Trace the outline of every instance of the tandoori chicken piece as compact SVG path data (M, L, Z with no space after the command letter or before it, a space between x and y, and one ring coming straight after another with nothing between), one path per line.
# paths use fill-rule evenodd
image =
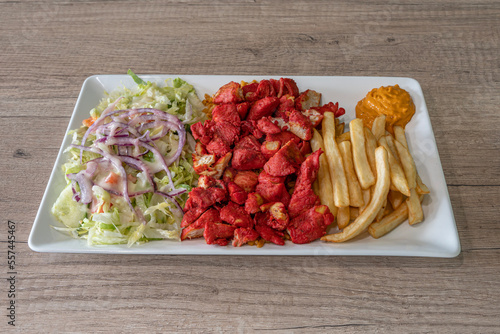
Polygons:
M290 202L291 197L284 183L286 177L280 177L272 176L264 171L259 174L259 183L256 188L256 192L263 198L268 202L282 202L286 207Z
M236 104L237 112L239 115L241 120L243 120L245 119L247 114L250 107L250 103L248 102L244 102Z
M252 228L239 228L234 231L234 238L232 244L235 247L240 247L250 241L254 241L258 239L259 235L257 231Z
M259 181L258 180L258 175L256 172L252 171L238 171L234 177L233 181L239 186L246 192L249 193L254 192L257 185Z
M257 86L254 85L247 88L246 91L245 97L247 101L251 101L251 102L268 97L276 97L276 93L274 85L268 80L261 80L257 85Z
M243 91L239 84L235 82L230 82L222 86L215 94L213 98L213 102L217 104L226 103L238 103L244 101Z
M281 132L282 131L280 127L272 122L270 117L264 117L257 121L257 126L260 131L261 131L265 134L276 134Z
M203 236L204 229L207 222L220 222L221 220L219 213L219 211L214 208L210 208L201 215L197 220L186 227L182 231L181 240L197 238Z
M345 114L345 109L343 108L339 108L339 104L337 101L335 104L332 102L331 102L319 107L314 107L310 108L316 110L322 114L323 114L328 111L334 113L335 118L337 118Z
M276 109L279 105L279 99L275 97L266 97L257 101L251 106L250 110L247 115L247 120L258 120L262 118L262 117L271 116Z
M254 223L250 215L245 211L244 207L241 206L235 203L230 201L229 203L220 210L220 216L221 220L227 223L236 227L243 227L248 228L253 227Z
M229 182L227 186L229 194L230 200L236 203L241 205L244 204L247 199L248 195L248 193L246 192L239 186L234 182Z
M299 244L303 244L311 242L321 237L326 234L326 228L333 222L334 218L326 205L318 205L310 208L291 220L287 230L293 243Z
M300 166L303 161L303 157L297 145L294 141L289 141L270 159L266 162L264 166L264 170L269 174L275 176L284 176L292 174L296 172Z
M191 126L191 130L193 135L194 140L199 140L202 144L206 145L210 142L213 137L214 133L213 128L215 126L215 122L211 120L206 120L203 124L201 121L196 123Z
M183 219L181 223L181 227L185 227L194 222L207 209L216 203L220 203L227 200L227 190L218 183L206 189L199 187L193 188L189 194L189 198L186 202L184 210L185 212Z
M281 133L275 134L266 135L266 141L279 141L281 147L291 140L298 144L300 143L301 139L292 133L288 131L282 131Z
M231 151L230 145L227 144L222 138L218 137L214 137L209 143L206 147L206 149L210 154L214 154L216 157L218 159Z
M203 235L205 239L207 244L217 244L221 246L226 246L229 242L228 238L230 240L233 236L236 228L234 226L219 222L207 222L204 231Z
M248 135L240 140L236 145L234 151L232 163L232 167L237 170L248 170L262 168L267 161L260 151L260 144L256 138L252 135Z
M270 218L270 213L268 212L265 213L260 212L256 213L254 218L255 222L255 229L264 240L271 242L278 245L285 245L284 237L284 233L279 231L275 230L267 225L267 222Z
M217 105L213 108L212 113L212 121L216 122L221 122L225 121L230 123L237 127L240 127L241 120L237 110L236 104L230 103L228 104L223 104Z
M312 154L301 164L295 186L288 209L289 216L293 218L299 215L303 211L320 204L319 197L313 192L312 185L316 179L319 168L319 158L322 153L321 148Z
M293 110L290 114L288 123L289 125L289 131L294 134L298 137L303 140L309 141L312 137L312 127L311 123L307 117L297 110Z
M301 93L295 101L295 108L300 111L304 111L311 108L320 106L321 96L321 94L313 90L306 90L305 92Z
M271 79L270 80L273 85L276 92L276 96L279 98L283 96L284 95L288 95L288 94L295 97L299 96L299 90L296 83L293 79L287 78L280 78L279 80Z
M273 202L271 203L262 204L260 208L262 212L269 212L270 215L268 220L266 222L267 225L276 230L281 231L285 230L289 223L289 216L286 208L284 204L280 202Z
M281 147L280 142L278 141L265 141L261 146L261 151L265 158L268 159L269 159L277 153Z
M236 126L229 122L223 121L219 121L221 122L216 122L216 123L213 127L213 131L215 136L220 138L224 140L229 146L233 145L238 139L238 137L240 133L240 128Z
M254 214L255 213L260 212L260 206L264 203L264 199L259 193L253 192L254 193L249 193L247 199L245 203L245 211L250 214Z

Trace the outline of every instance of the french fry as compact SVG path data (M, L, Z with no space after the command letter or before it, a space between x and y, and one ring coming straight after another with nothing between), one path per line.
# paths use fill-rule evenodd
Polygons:
M365 127L364 129L366 142L365 143L366 152L369 164L370 164L371 169L374 176L376 175L375 151L377 147L377 141L375 137L369 128Z
M416 181L417 185L416 190L418 194L429 194L430 192L429 188L423 183L418 173L417 174Z
M387 206L387 197L383 202L382 206L381 207L375 218L375 221L380 221L383 217L385 213L385 210Z
M375 118L375 119L372 124L372 126L371 130L376 139L379 140L385 133L386 116L384 115L380 115Z
M347 183L349 192L349 198L350 206L355 207L359 207L364 204L360 185L354 169L351 148L351 143L348 141L344 141L339 144L339 149L344 163L344 167L346 174ZM367 170L370 170L369 166Z
M360 184L363 189L367 189L376 183L375 177L369 165L366 151L365 142L364 127L362 119L356 118L350 122L350 128L352 148L352 155L354 164L354 168ZM353 205L351 202L351 206L357 206Z
M394 143L399 156L401 164L405 174L408 184L409 188L411 189L416 187L416 181L417 175L415 163L408 149L403 146L400 142L396 141Z
M405 134L405 130L400 126L396 125L393 127L395 140L402 144L407 150L408 148L408 146Z
M330 175L334 192L334 202L336 207L345 207L350 205L349 198L349 194L346 176L343 161L337 144L335 138L335 129L334 114L331 112L325 112L322 123L323 139L328 163L330 171Z
M401 166L396 159L392 153L387 143L386 137L382 136L379 140L379 145L383 146L387 151L388 155L388 159L390 167L391 181L395 188L405 195L410 197L410 190L403 170Z
M339 136L343 134L344 132L345 127L345 123L343 121L342 123L336 124L335 128L336 134L336 136Z
M331 179L329 167L326 155L322 154L319 159L320 159L320 164L316 181L313 185L315 192L319 197L322 205L327 205L330 211L335 217L337 214L337 209L334 203L334 195ZM310 142L312 150L316 151L320 148L324 153L325 149L323 139L320 133L315 129L313 129L313 136Z
M409 224L412 225L422 222L424 218L419 196L416 191L415 188L412 188L410 197L406 200L406 202L408 209L408 216Z
M350 220L353 221L359 216L359 208L355 207L354 207L351 206L349 210L350 212Z
M400 126L394 126L395 139L409 151L407 140L406 138L404 129ZM418 194L426 194L430 193L429 189L428 188L422 181L415 167L416 175L416 190ZM414 162L413 158L412 159Z
M337 215L337 224L339 228L339 229L343 229L349 225L350 221L350 207L348 206L346 207L342 207L338 208Z
M403 195L398 191L393 191L391 190L388 195L389 202L390 202L393 209L395 210L403 203L405 199Z
M391 151L391 152L399 163L400 163L400 159L395 146L394 141L394 140L391 134L387 132L387 133L385 136L387 144Z
M364 204L359 209L359 213L362 213L368 204L369 204L371 196L371 192L370 189L364 189L362 190L363 196L363 200Z
M376 239L381 237L393 230L408 218L408 208L406 203L402 203L399 207L379 221L378 222L374 222L369 226L368 231L371 236Z
M350 141L351 139L350 132L345 132L336 137L336 140L338 144L342 142L343 141Z
M357 217L355 221L350 224L339 233L327 235L322 237L320 240L334 242L343 242L352 239L364 231L373 221L382 206L383 203L387 198L390 182L390 174L387 150L382 147L378 147L375 152L377 175L377 179L374 190L373 195L369 204L361 214Z

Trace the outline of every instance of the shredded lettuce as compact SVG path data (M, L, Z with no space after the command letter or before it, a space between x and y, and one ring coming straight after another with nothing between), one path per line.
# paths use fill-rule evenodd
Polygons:
M130 246L154 240L170 239L179 240L182 214L174 203L160 195L145 191L152 188L147 175L124 164L128 179L129 193L138 193L131 200L134 212L128 202L117 192L109 192L95 183L92 188L92 202L88 205L77 202L74 198L74 192L80 188L73 189L72 181L66 178L67 185L53 206L52 213L65 226L52 226L57 230L69 234L73 237L86 239L89 245L126 244ZM155 108L178 117L188 131L191 124L205 120L204 107L193 86L179 78L166 80L161 86L154 82L144 81L129 69L128 73L137 85L134 89L123 88L106 94L106 96L90 113L91 119L97 119L107 107L122 97L115 106L115 110L138 108ZM183 194L176 196L177 202L183 207L188 197L188 192L198 179L192 165L193 140L191 134L187 132L188 137L178 160L169 167L174 187L189 190ZM83 151L80 163L80 149L67 148L68 161L61 166L64 175L76 173L86 169L88 162L101 157L98 153ZM174 131L169 131L165 136L155 141L156 148L163 156L176 151L179 144L179 135ZM88 127L83 125L78 129L72 130L67 134L72 136L72 144L90 146L97 139L94 134L90 134L85 143L80 143ZM168 192L169 179L163 170L153 175L153 180L158 190ZM150 167L155 166L155 158L152 152L145 152L140 159ZM101 150L108 150L107 146L96 144ZM139 219L138 214L144 217L145 224ZM153 128L151 134L155 133Z

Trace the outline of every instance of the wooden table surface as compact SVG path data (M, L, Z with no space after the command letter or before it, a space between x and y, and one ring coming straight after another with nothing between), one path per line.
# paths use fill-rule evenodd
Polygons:
M27 333L72 332L169 332L286 333L291 332L498 333L500 329L500 236L498 204L500 200L500 83L500 3L496 1L420 1L416 3L377 1L218 1L207 4L201 1L44 1L0 1L0 115L2 122L0 159L1 277L7 278L7 220L16 223L16 327L8 325L8 280L0 282L0 332L17 331ZM93 74L124 74L130 67L138 73L399 76L416 78L422 86L428 107L459 232L462 252L455 258L339 257L147 256L91 255L36 253L30 250L26 242L83 80Z

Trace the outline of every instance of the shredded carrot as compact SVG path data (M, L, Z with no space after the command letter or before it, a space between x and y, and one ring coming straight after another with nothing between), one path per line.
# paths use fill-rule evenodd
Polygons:
M82 122L85 126L89 127L95 122L96 118L90 117L86 119Z

